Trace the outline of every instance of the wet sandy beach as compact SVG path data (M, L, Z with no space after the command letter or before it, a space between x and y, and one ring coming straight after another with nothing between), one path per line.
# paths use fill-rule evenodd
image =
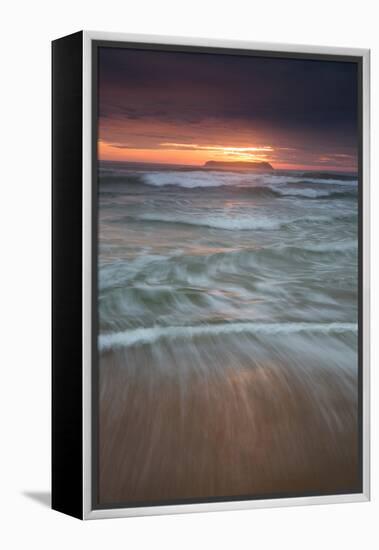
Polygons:
M359 489L356 405L354 390L357 377L351 372L342 373L328 368L312 368L312 362L298 373L296 364L288 365L234 356L233 363L228 363L233 354L233 343L229 342L231 353L221 368L205 370L196 367L186 355L186 346L182 347L179 363L175 361L175 353L162 345L158 353L143 346L104 354L100 364L99 499L102 504L111 503L197 499L251 495L353 492ZM157 365L157 354L161 362Z

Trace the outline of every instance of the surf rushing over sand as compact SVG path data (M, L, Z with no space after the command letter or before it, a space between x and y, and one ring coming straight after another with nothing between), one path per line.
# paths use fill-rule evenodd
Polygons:
M99 187L99 340L99 435L100 501L106 503L204 499L251 496L354 491L358 487L357 420L357 177L353 174L317 173L294 171L227 171L213 166L196 170L134 168L116 163L101 163Z

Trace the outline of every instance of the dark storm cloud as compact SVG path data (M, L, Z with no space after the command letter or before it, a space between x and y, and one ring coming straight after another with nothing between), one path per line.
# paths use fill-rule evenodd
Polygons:
M100 113L102 117L119 118L124 117L131 120L152 119L163 122L196 124L209 119L224 120L226 125L230 121L242 120L246 122L271 125L302 130L340 130L342 134L355 134L357 122L357 85L356 64L340 62L279 59L238 56L146 51L105 48L100 50Z

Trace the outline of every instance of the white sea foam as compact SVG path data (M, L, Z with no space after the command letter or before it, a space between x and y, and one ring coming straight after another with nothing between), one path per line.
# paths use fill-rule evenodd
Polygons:
M156 172L144 173L143 180L145 184L159 187L172 185L184 188L211 187L218 187L228 185L237 185L241 180L241 176L224 172L222 173L217 173L217 178L211 172L197 171L186 172L180 171L172 171L168 172Z
M98 347L100 351L129 347L134 345L151 344L163 339L168 339L172 340L181 339L191 339L196 336L209 335L238 334L258 334L269 335L302 333L311 333L336 334L348 332L357 332L357 323L308 323L304 322L274 323L269 323L237 322L235 323L225 323L214 325L184 326L175 326L142 328L100 335L98 341Z
M317 189L309 187L297 187L283 186L270 185L269 188L274 192L282 196L294 197L315 198L313 199L331 197L333 196L338 197L342 197L345 195L349 196L354 195L354 191L352 191L350 186L347 191L345 187L338 189L333 188L329 189Z
M270 186L271 190L283 196L295 196L310 198L317 198L326 197L330 195L332 191L326 190L321 190L310 188L295 188L280 186L282 187L276 186Z
M234 218L223 215L194 216L179 213L175 214L168 214L153 212L129 217L130 219L146 221L188 225L220 229L231 231L268 230L277 230L290 224L302 222L306 223L309 222L326 223L334 219L339 219L343 217L338 213L332 213L330 212L326 215L317 215L311 214L304 216L294 217L271 217L259 215L242 216Z
M346 252L352 250L357 250L357 241L347 241L345 242L330 242L310 244L304 244L302 247L303 250L314 252Z
M348 181L337 179L308 178L303 175L298 176L270 173L232 172L220 171L216 172L212 171L197 170L193 171L168 171L146 172L143 175L143 182L148 185L159 187L168 186L177 186L183 188L202 188L228 186L253 187L257 185L267 185L267 187L279 192L285 194L285 185L301 183L307 184L319 184L324 186L333 185L356 186L356 180ZM315 197L324 195L311 194L317 190L301 188L303 189L291 189L291 194L295 194L300 195L309 191L311 193L302 195L304 196ZM328 194L327 190L316 191L319 192ZM271 183L276 187L270 187Z
M293 249L301 251L318 252L346 252L358 249L357 248L357 241L340 241L330 242L324 241L326 242L312 243L302 243L301 246L295 244L282 243L275 247L273 247L273 250L289 250Z
M230 218L218 216L195 217L175 215L177 216L161 214L143 214L137 219L148 221L171 223L178 223L188 225L193 225L219 229L232 230L267 230L280 228L281 221L262 217Z

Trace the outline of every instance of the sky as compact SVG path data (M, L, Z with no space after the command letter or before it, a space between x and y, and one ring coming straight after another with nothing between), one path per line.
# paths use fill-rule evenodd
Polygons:
M276 169L287 169L355 171L357 167L357 65L349 62L302 60L200 53L136 50L121 48L101 47L99 51L98 80L98 157L102 160L200 165L209 160L234 161L268 161Z

